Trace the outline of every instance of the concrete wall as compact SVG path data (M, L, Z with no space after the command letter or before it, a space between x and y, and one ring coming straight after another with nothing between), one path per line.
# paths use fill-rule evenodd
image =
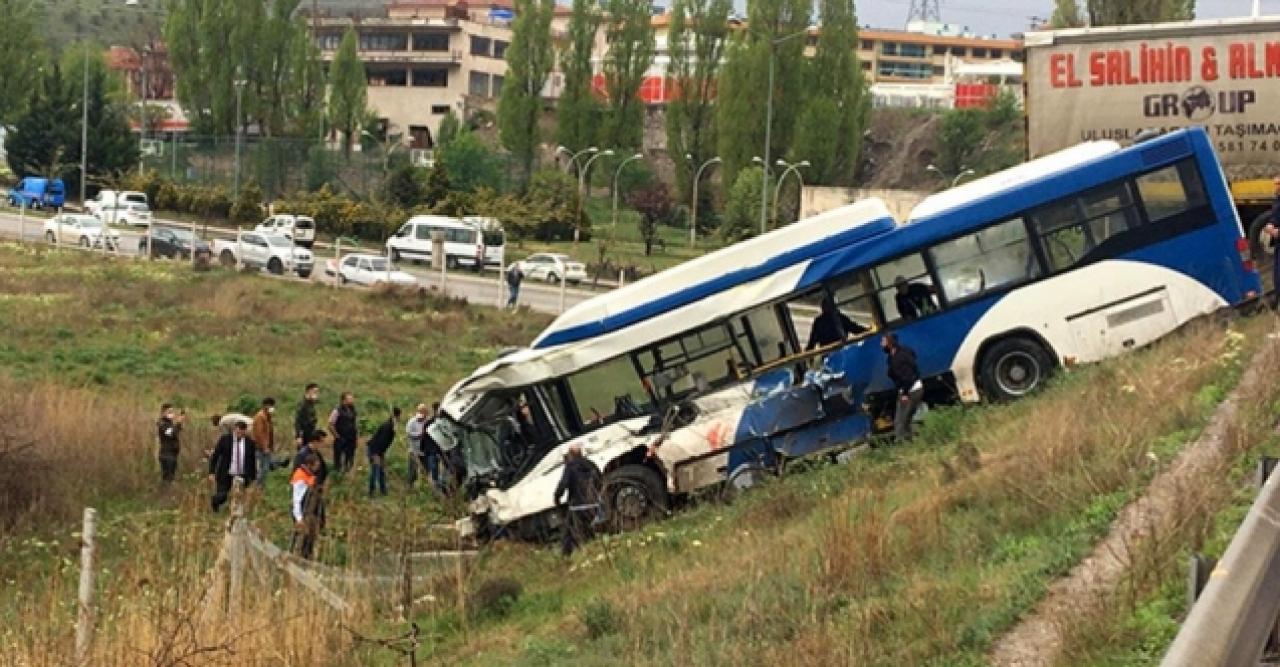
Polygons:
M878 198L883 200L895 218L900 222L905 221L913 208L933 193L924 191L877 189L864 189L818 186L806 186L802 194L801 209L801 217L809 217L857 201L870 198Z

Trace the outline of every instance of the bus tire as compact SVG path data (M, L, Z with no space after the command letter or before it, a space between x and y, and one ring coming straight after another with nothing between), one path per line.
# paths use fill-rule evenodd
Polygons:
M984 352L979 367L980 383L988 399L997 402L1005 402L1024 397L1042 387L1055 366L1052 355L1039 342L1023 336L1014 336L997 341Z
M606 475L604 482L604 499L610 523L618 530L630 530L666 512L669 506L669 499L664 482L659 474L651 467L637 464L627 464L619 467Z
M1275 260L1275 248L1273 240L1265 234L1265 226L1271 222L1271 214L1268 210L1256 216L1248 228L1248 235L1250 252L1260 276L1264 292L1274 289L1273 278L1273 268Z

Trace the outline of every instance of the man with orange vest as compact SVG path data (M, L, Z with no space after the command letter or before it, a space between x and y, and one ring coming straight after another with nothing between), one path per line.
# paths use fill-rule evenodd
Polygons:
M318 457L313 451L306 455L302 466L295 468L290 482L292 493L291 512L295 525L290 549L294 554L307 559L311 557L319 527L319 494L317 488L317 475L320 466Z

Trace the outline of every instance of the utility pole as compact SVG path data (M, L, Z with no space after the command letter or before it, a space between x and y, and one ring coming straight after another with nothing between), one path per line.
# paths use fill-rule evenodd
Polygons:
M146 58L150 53L151 49L148 44L143 49L140 55L141 95L139 138L139 175L145 171L145 162L144 153L146 145L147 121L147 88L148 84Z
M80 180L80 200L83 211L86 199L87 163L87 140L88 134L87 130L88 118L88 73L89 69L90 47L89 40L84 42L84 58L82 92L82 126L81 149ZM83 23L83 7L81 3L77 20L77 34L80 35Z
M234 197L238 198L240 187L241 152L241 148L243 129L243 125L241 117L242 111L242 95L243 89L247 82L245 79L237 79L233 81L236 91L236 124L235 147L234 174Z

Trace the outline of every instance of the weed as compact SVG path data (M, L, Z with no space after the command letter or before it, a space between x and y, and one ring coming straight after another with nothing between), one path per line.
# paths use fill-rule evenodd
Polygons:
M617 632L622 628L622 618L614 604L605 598L598 598L589 601L579 610L578 617L586 631L588 638L595 641Z

